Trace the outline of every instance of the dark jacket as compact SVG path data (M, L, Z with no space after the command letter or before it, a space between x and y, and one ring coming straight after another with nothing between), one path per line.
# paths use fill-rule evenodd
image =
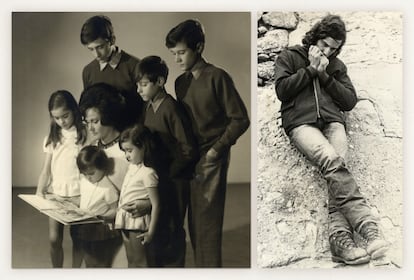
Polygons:
M326 70L330 78L324 79L320 78L317 71L311 67L308 58L308 50L302 46L295 46L287 49L280 53L275 64L275 88L278 99L282 102L281 106L282 122L284 128L287 134L292 129L300 125L315 123L318 117L318 111L321 118L326 122L340 122L345 124L343 111L349 111L356 105L357 99L355 90L350 79L347 74L347 69L344 63L336 57L331 58ZM320 89L317 89L315 95L313 79L319 79Z

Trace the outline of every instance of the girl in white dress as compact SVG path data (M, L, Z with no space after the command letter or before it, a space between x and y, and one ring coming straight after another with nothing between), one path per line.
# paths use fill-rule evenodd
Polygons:
M148 257L151 252L151 247L158 222L160 210L158 188L158 177L155 168L155 151L150 132L146 127L140 125L137 125L124 131L121 134L119 142L121 148L125 153L126 158L130 164L123 182L115 222L115 228L122 229L122 233L128 261L128 267L145 267L149 265ZM149 198L152 206L151 213L140 217L133 217L131 213L125 210L124 206L129 204L132 201Z
M82 117L76 101L70 92L63 90L53 92L49 100L48 107L51 121L49 135L45 138L43 148L46 155L41 173L39 177L36 194L42 196L47 193L51 193L59 197L68 198L79 196L79 184L80 174L76 164L76 158L80 149L86 140L86 130L82 122ZM56 221L50 218L49 225L50 254L53 267L62 267L64 255L62 246L63 236L63 225Z
M96 146L86 146L80 152L77 158L77 165L82 175L80 185L80 197L79 208L92 215L102 217L106 223L99 223L75 225L71 227L71 234L73 241L78 246L74 246L73 263L73 267L80 267L83 258L87 267L111 267L114 257L122 243L119 231L112 229L117 207L119 195L117 188L107 176L111 170L112 158L108 158L105 151Z

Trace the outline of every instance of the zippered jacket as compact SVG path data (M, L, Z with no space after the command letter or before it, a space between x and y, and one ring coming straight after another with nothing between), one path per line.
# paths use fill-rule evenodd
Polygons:
M318 117L322 118L325 122L339 122L345 125L345 121L343 111L349 111L356 105L357 99L356 93L351 81L347 74L347 69L344 63L336 57L331 58L326 70L329 77L325 78L319 76L317 70L310 66L308 58L308 50L302 46L293 46L282 51L277 58L275 65L275 88L278 99L282 102L281 106L282 124L287 134L292 129L300 125L316 123Z

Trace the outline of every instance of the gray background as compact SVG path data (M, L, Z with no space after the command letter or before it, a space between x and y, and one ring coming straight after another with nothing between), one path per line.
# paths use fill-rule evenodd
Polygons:
M174 79L183 72L174 64L173 57L165 46L165 37L169 30L183 20L190 18L197 18L202 22L206 33L206 43L204 55L208 61L226 70L231 75L250 114L250 92L251 86L250 61L250 13L97 13L13 13L12 18L12 186L35 186L43 163L42 142L49 130L49 116L47 105L50 94L59 89L67 89L78 99L83 88L81 76L83 67L93 59L92 55L80 42L80 28L87 18L97 14L103 14L111 18L116 38L116 45L127 52L139 58L149 55L157 55L163 58L169 67L170 71L166 87L168 92L174 96ZM230 182L250 182L250 128L239 140L232 150L232 156L228 178Z

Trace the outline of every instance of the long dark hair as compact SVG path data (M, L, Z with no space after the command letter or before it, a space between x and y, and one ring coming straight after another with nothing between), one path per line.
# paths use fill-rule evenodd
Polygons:
M50 131L46 142L46 146L50 144L55 148L57 144L61 141L61 126L57 125L53 118L51 111L60 108L64 108L71 111L73 115L74 121L73 125L76 127L77 133L77 139L76 144L83 144L86 139L86 130L83 124L82 120L82 116L77 103L73 96L69 91L63 90L58 90L50 96L48 104L48 108L51 120L50 125Z
M346 33L345 24L340 16L334 15L327 15L322 20L317 23L307 32L302 40L303 45L308 49L312 45L316 45L317 41L326 37L330 37L336 40L341 40L342 42L340 46L337 50L332 56L337 56L340 52L342 47L345 43L346 39Z
M129 142L129 141L135 146L141 149L144 149L144 157L143 162L145 166L150 167L154 169L159 173L159 157L157 153L158 151L153 136L151 132L148 128L141 124L137 124L123 131L120 136L119 145L122 151L122 143Z

